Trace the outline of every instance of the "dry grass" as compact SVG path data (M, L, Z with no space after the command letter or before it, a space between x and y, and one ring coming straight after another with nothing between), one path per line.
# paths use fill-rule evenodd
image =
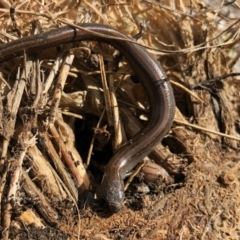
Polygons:
M0 78L2 98L0 105L1 140L0 185L2 239L47 239L220 239L239 239L240 235L239 173L240 169L238 149L239 145L239 90L238 83L239 33L238 2L228 5L216 2L214 6L207 6L202 0L184 1L153 1L149 0L115 1L48 1L44 3L36 1L16 1L13 5L0 0L0 39L2 44L34 33L45 31L69 24L77 24L85 22L110 25L133 37L138 33L140 24L144 22L148 26L143 36L138 42L145 47L160 61L172 84L177 105L175 120L170 133L164 140L164 147L160 144L151 155L156 162L166 169L175 182L168 185L159 186L150 184L151 191L147 195L141 192L141 182L135 183L127 190L125 205L120 213L110 216L101 201L86 204L83 210L78 210L79 195L92 184L100 183L100 175L94 171L86 173L80 158L88 159L82 152L78 153L75 147L75 136L81 134L80 143L91 142L91 137L77 129L74 123L77 119L82 119L81 126L95 130L98 150L102 150L111 139L115 148L128 137L132 137L143 125L133 112L143 116L145 112L138 112L137 107L147 106L145 94L139 83L134 83L129 79L134 73L123 60L117 73L105 69L113 59L113 49L106 45L93 42L74 46L66 46L57 52L55 48L45 51L40 51L38 55L27 61L17 57L0 65ZM125 129L115 125L114 121L109 123L115 133L105 127L106 123L103 92L100 81L104 74L115 86L119 85L118 101L110 104L118 104L122 116L119 120ZM103 121L98 124L94 116L103 116ZM131 103L135 110L130 112L126 103ZM99 68L94 67L92 58L96 58ZM10 17L9 10L11 6L16 10ZM96 153L92 145L88 151ZM108 157L110 153L105 153L102 158ZM90 160L90 165L94 166L94 160ZM65 51L71 47L72 51ZM120 114L115 112L115 117Z

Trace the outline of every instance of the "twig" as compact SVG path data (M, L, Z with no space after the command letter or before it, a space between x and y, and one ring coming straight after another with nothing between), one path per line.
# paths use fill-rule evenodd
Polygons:
M228 74L227 74L214 78L198 83L191 86L191 90L192 89L202 88L203 86L206 87L207 87L215 83L215 82L223 80L229 77L233 77L238 76L240 75L240 73L230 73Z
M52 99L53 97L53 100L51 106L51 113L50 122L54 123L56 114L58 109L61 97L65 84L68 74L69 71L74 59L74 56L71 52L65 59L60 71L59 76L56 83L54 93Z
M61 178L61 182L62 180L64 184L75 200L78 198L78 195L76 187L74 185L73 180L70 175L67 171L60 157L56 151L53 144L48 135L46 132L41 132L40 130L39 135L42 138L40 139L44 139L44 149L48 154L49 155L53 165L55 166L55 170Z
M25 132L21 132L23 133L20 136L21 146L22 150L19 155L18 159L12 159L14 160L12 163L12 167L14 170L11 176L10 188L9 189L7 197L7 202L4 206L3 228L4 229L3 240L7 240L9 236L9 232L11 221L12 210L15 203L17 190L18 190L20 181L20 177L22 172L22 166L25 155L27 150L30 146L35 144L36 136L34 136L30 139L28 139L28 136L25 136Z
M196 129L211 133L217 135L231 139L235 140L240 141L240 138L236 137L226 134L218 132L202 127L192 124L181 121L174 119L174 122L188 126Z
M59 218L58 214L53 208L50 202L47 201L47 199L41 191L37 188L28 175L24 172L23 171L22 177L24 182L22 186L24 190L27 194L29 196L33 199L38 199L38 201L35 201L35 205L38 210L47 222L52 226L56 226L56 224L61 225L57 222L60 221Z
M181 84L177 83L176 81L170 80L171 84L176 86L182 89L194 98L199 102L202 104L205 102L200 98L193 92Z
M128 179L124 186L124 191L126 191L128 187L133 180L133 179L141 170L144 165L145 165L146 161L144 159L134 170L134 171Z
M89 188L90 183L86 172L84 167L83 167L80 159L73 159L71 153L67 148L66 146L53 123L49 123L48 128L49 132L52 137L52 139L58 146L61 152L62 156L70 170L75 180L77 188L81 191L79 192L81 192Z
M86 160L86 165L89 166L91 157L94 144L95 138L96 138L94 133L94 136L92 138L88 152L87 161ZM105 110L103 110L96 126L96 128L99 128L100 127L100 123L101 123L103 118L106 111L106 108L103 109Z

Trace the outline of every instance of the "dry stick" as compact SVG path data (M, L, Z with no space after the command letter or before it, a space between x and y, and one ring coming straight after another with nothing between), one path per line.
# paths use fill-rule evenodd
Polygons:
M85 169L80 160L78 158L78 163L73 161L72 157L69 153L64 143L54 125L55 117L58 111L58 108L60 101L63 89L71 66L74 59L74 54L70 53L68 57L66 57L65 63L62 68L60 72L53 97L52 107L51 105L52 110L49 125L48 123L48 128L51 135L52 135L53 139L58 146L65 160L65 161L74 177L76 181L77 187L78 188L80 192L89 188L90 183ZM79 222L78 227L78 239L80 236L80 215L77 207L78 214L78 218Z
M47 94L47 91L48 93L50 87L52 86L52 81L53 83L54 78L59 70L60 65L62 62L62 55L60 55L54 62L54 63L49 74L47 79L46 80L46 84L45 82L43 93L42 93L43 95Z
M83 165L82 164L81 159L79 155L76 151L76 150L71 147L66 147L70 144L66 145L60 138L60 136L57 131L55 126L51 123L50 124L49 128L54 127L50 130L53 136L53 140L55 141L55 145L59 145L58 146L64 159L68 166L71 164L73 171L70 172L72 172L76 170L76 175L74 176L80 177L82 180L79 188L79 192L89 188L89 180L85 169ZM74 199L74 194L73 196L71 195L69 190L67 190L67 192L75 205L78 213L78 222L79 220L78 229L78 239L80 236L80 215L77 203L76 204L76 199ZM64 125L69 126L63 122L62 123L58 120L54 121L58 124L59 128L64 126ZM63 185L65 189L67 189L67 185ZM72 149L72 152L69 152L69 149Z
M55 168L55 170L61 178L63 182L65 185L64 187L68 189L68 192L72 193L68 196L74 198L75 200L78 199L78 194L75 186L71 177L67 171L59 156L54 147L47 133L45 132L40 132L39 134L43 139L44 137L45 142L44 146L45 146L44 150L47 152Z
M90 72L78 69L71 69L71 72L74 73L80 73L84 75L84 76L88 76L97 75L101 74L101 71L95 70L96 71L92 71ZM119 75L131 75L135 72L131 71L119 71L115 72L110 70L105 70L106 75L107 74L111 74L113 73Z
M37 0L34 1L37 2L44 10L44 11L48 12L46 14L48 17L49 18L55 23L56 23L55 20L55 16L51 13L53 12L49 11L47 7L45 7L47 6Z
M0 74L0 81L4 83L8 88L10 91L11 87L7 81L3 78L2 73L1 71Z
M89 166L91 158L93 148L96 135L94 132L94 136L92 138L88 152L87 161L86 160L86 165ZM106 108L103 109L105 110L103 110L96 126L96 128L99 128L101 122L103 118L106 111Z
M170 80L170 82L171 84L176 86L182 89L194 98L199 102L202 104L205 102L200 98L192 91L187 88L181 84L177 83L176 81Z
M53 141L55 141L55 145L59 145L58 146L61 152L62 156L66 163L70 171L75 179L75 182L80 193L84 190L89 188L89 181L88 176L84 167L82 164L79 154L76 158L73 158L73 155L68 149L63 141L56 128L52 122L51 121L48 127L49 131L52 136ZM80 229L81 231L80 224L80 215L79 211L78 206L75 199L74 200L74 196L70 195L70 197L75 205L78 213L78 240L80 237ZM67 191L68 194L70 194L70 191ZM75 152L74 156L76 156Z
M31 107L33 108L37 108L40 104L42 107L42 101L40 102L42 96L43 88L43 80L41 78L41 74L39 60L38 60L34 63L35 69L35 71L33 71L33 75L35 72L36 76L33 76L32 74L31 79L30 90L31 90L30 94L34 96L34 102L33 102Z
M60 71L59 76L55 85L55 88L54 93L52 99L51 107L51 111L50 122L53 123L54 123L57 112L59 105L62 93L62 91L63 91L70 67L71 66L74 59L74 56L71 52L65 59L64 63ZM47 91L46 86L44 91L44 93L46 89Z
M88 153L87 161L86 161L87 166L89 166L91 158L93 148L95 139L95 133L91 141L90 146ZM103 118L106 111L106 107L105 107L101 114L101 115L97 124L95 128L99 128L101 122ZM116 90L117 90L119 86L122 81L123 80L120 80L117 86L114 89L114 86L111 86L111 91L112 91L116 92ZM114 115L119 113L117 111L116 113L113 109ZM114 95L110 93L112 92L108 93L111 95L109 96ZM114 123L116 122L115 120ZM117 72L116 74L118 74ZM111 72L112 74L112 71Z
M9 170L10 164L7 164L6 170L5 168L4 171L1 175L0 186L0 199L3 199L3 192L5 185L7 177L8 172ZM0 207L0 213L2 213L2 205L3 205L1 202ZM0 222L2 222L2 214L0 214Z
M34 11L25 10L17 9L16 7L15 12L15 13L20 14L24 14L33 15L35 19L36 18L39 17L43 17L47 19L51 18L48 14ZM4 12L3 13L0 17L2 17L7 14L8 16L9 12L9 8L12 6L10 5L9 7L5 8L0 8L0 12ZM10 39L14 40L17 38L12 36L11 35ZM67 13L69 11L62 11L61 14ZM5 32L3 32L5 36L10 35ZM1 5L3 2L4 1L1 1ZM24 4L24 1L22 1L21 3L23 2ZM25 2L29 2L27 1L25 1ZM56 18L55 16L54 19ZM5 2L7 2L6 0ZM18 6L20 6L19 4Z
M58 145L62 155L68 167L74 178L78 189L80 189L81 193L84 190L89 188L89 185L90 183L86 173L86 171L84 167L82 167L82 174L81 172L79 173L78 169L75 164L64 143L54 125L51 121L50 124L49 123L48 128L53 140ZM79 220L78 237L80 236L80 216L79 211L77 206L76 205L77 208ZM74 197L71 198L74 199Z
M225 74L214 78L203 81L198 83L191 86L190 85L191 89L195 89L199 87L201 88L202 87L208 87L210 85L214 84L215 82L223 80L229 77L233 77L232 78L240 75L240 73L238 72L234 72L226 74Z
M228 69L233 69L233 67L238 61L240 57L240 52L236 51L235 53L236 55L232 57L231 58L227 65Z
M76 118L83 120L85 118L81 115L66 111L62 110L64 111L61 111L61 115L62 114Z
M38 148L37 146L33 146L28 149L27 155L28 153L28 158L30 158L32 163L30 172L32 177L33 181L37 180L39 182L39 181L42 183L39 183L41 188L42 188L45 193L45 195L51 199L51 198L56 199L58 199L58 201L62 201L66 199L67 198L67 194L66 193L53 174L55 170L49 163L46 158ZM47 181L47 186L50 186L45 188L43 183L43 179L45 184Z
M226 134L222 133L207 129L208 128L201 127L196 125L181 121L174 119L174 122L188 126L193 128L207 132L218 135L224 137L235 140L240 141L240 138L236 137Z
M3 134L4 138L3 143L1 159L1 167L3 167L5 163L6 165L7 165L1 177L0 184L0 199L3 199L2 194L3 194L3 190L5 187L6 180L8 171L10 166L10 164L6 163L5 162L4 159L6 159L9 143L10 138L12 135L14 130L10 131L6 132L5 131L4 129L8 129L10 130L15 127L15 120L14 122L10 121L8 121L6 127L4 125ZM11 115L11 107L9 107L13 104L13 100L17 90L17 86L19 83L20 73L20 69L18 68L17 76L16 79L17 79L12 89L8 94L8 98L7 96L8 101L6 105L6 111L4 112L8 112L9 116ZM1 211L2 204L0 204L0 209ZM9 132L12 134L9 136L8 137ZM15 115L13 116L16 116L16 112ZM1 221L2 223L2 218ZM1 213L0 215L1 217Z
M22 168L23 160L26 154L27 148L36 144L36 137L34 136L30 139L29 140L27 135L27 137L24 136L26 132L22 132L20 136L20 141L22 142L21 147L23 149L20 154L18 159L14 159L12 166L14 170L11 176L10 186L9 191L7 197L7 202L4 207L3 228L4 229L3 234L3 239L7 240L9 235L9 230L11 222L11 215L14 203L15 203L16 193L19 187L20 177L22 172Z
M54 141L58 144L61 151L67 164L69 167L76 181L78 189L81 191L88 189L90 183L86 172L84 167L79 159L76 159L79 161L74 163L72 158L68 151L64 143L54 125L56 113L58 112L58 107L60 102L62 91L64 87L69 70L74 58L74 54L70 54L70 55L66 60L66 64L64 64L59 75L58 81L56 85L55 91L53 97L52 104L51 109L52 107L50 121L48 126L49 130L52 135Z
M120 115L117 98L116 93L116 92L122 81L122 79L119 81L116 87L114 85L114 75L112 74L110 74L108 79L108 83L110 92L109 91L111 104L113 116L114 135L113 150L115 151L120 147L122 143L124 138L123 133L121 127ZM114 68L113 64L109 64L109 68L112 69ZM118 55L120 55L120 54L117 50Z
M59 217L57 212L53 209L51 205L47 200L43 193L37 188L28 175L28 174L23 171L22 176L23 180L23 184L22 186L27 195L31 197L31 199L35 199L35 205L38 210L47 222L52 226L60 225L57 220Z
M27 64L25 70L22 74L20 80L17 76L18 81L16 81L12 90L7 96L7 99L6 110L9 114L10 118L8 122L4 128L9 130L2 135L4 135L3 148L2 155L2 159L6 159L9 142L14 132L16 119L17 114L25 87L26 83L26 76L28 76L30 71L30 64ZM3 219L4 219L3 224L3 239L7 240L9 235L9 229L11 221L11 213L10 209L12 209L11 205L10 200L14 200L15 193L14 195L13 193L18 189L14 188L10 188L9 190L8 197L8 201L5 207ZM2 185L1 186L1 194L5 186L6 181L7 180L2 178L1 181ZM16 170L14 174L15 179L13 180L17 182L19 179L16 177L21 177L17 174L20 173ZM21 164L22 163L23 155L19 158L19 164ZM9 164L12 164L7 162L7 166L6 170L9 169ZM25 155L25 150L21 153ZM7 173L2 176L7 176ZM19 75L19 70L18 72L18 77ZM10 195L10 191L12 195Z
M135 168L133 172L128 179L124 186L124 191L126 191L130 184L133 180L134 177L141 171L142 167L146 164L146 160L143 160L143 161L139 163L139 165Z
M117 100L116 93L117 88L114 85L114 76L111 74L108 79L109 83L109 87L110 93L109 91L111 104L113 116L113 119L114 133L113 150L115 151L120 147L123 141L123 134L121 130L121 126L119 109Z
M104 97L106 110L107 114L108 122L110 126L111 127L112 127L114 123L113 118L113 114L111 106L111 102L110 93L108 86L104 69L103 57L100 54L99 56L99 60L101 75L102 84L104 93Z
M98 16L103 20L105 24L108 23L109 23L109 22L102 13L100 9L99 11L99 9L95 7L95 3L94 5L89 3L90 2L85 0L83 1L84 3L85 4L96 13L97 13Z
M113 149L116 150L118 149L122 141L122 136L120 127L119 112L117 105L116 95L114 86L113 81L114 80L109 80L109 84L107 84L107 82L104 65L103 58L102 56L99 56L100 67L102 83L104 92L104 96L106 109L107 110L108 122L111 129L113 126L114 134Z

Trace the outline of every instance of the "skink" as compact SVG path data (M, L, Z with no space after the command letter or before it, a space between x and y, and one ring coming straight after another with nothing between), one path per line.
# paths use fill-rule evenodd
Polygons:
M150 107L150 112L147 126L131 140L122 146L113 156L106 167L101 186L103 194L112 212L118 212L122 206L124 198L124 180L126 173L132 170L144 157L150 153L157 144L161 141L172 125L175 111L175 102L173 92L170 84L164 71L158 62L152 58L144 48L132 42L134 40L115 29L108 26L95 24L80 24L81 29L68 26L20 39L14 41L0 46L0 63L17 56L23 55L24 52L31 53L57 45L86 40L92 40L107 43L118 49L128 62L141 82L145 89L148 96ZM116 39L118 38L124 39L127 41Z

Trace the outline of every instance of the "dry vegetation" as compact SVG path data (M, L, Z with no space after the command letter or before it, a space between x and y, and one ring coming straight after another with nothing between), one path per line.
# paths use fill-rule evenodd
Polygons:
M208 6L202 0L182 1L121 0L103 1L26 1L16 1L12 3L5 0L0 0L0 34L1 44L23 37L63 26L67 24L90 23L100 23L113 26L131 36L138 34L140 24L147 24L146 33L137 41L144 46L160 61L172 84L177 105L175 120L170 133L154 151L150 157L169 173L163 172L163 177L171 181L161 181L162 184L147 183L151 191L145 194L142 189L146 188L141 178L135 179L127 191L125 205L121 212L111 216L102 200L85 201L81 193L90 186L97 192L101 179L99 158L108 160L111 152L105 145L110 143L115 150L128 137L133 137L145 122L138 119L146 113L137 108L147 107L145 93L138 82L130 80L134 73L123 59L117 72L112 72L109 66L113 59L113 49L105 44L88 42L40 51L38 55L32 55L10 60L0 65L1 100L0 105L0 127L1 151L0 174L1 223L2 239L203 239L240 239L240 233L240 169L238 148L239 114L238 60L239 56L239 10L237 2L225 3L217 0L213 6ZM103 91L101 81L104 77L104 70L109 84L117 87L117 103L113 98L108 109L119 104L119 112L115 112L115 121L121 115L121 124L124 128L116 126L114 121L109 123L106 119ZM90 171L86 172L81 162L81 157L86 162L88 151L94 157L90 159ZM95 144L91 139L95 128ZM96 116L103 118L99 125ZM11 6L16 10L10 15ZM78 152L75 147L75 138L77 142ZM115 90L110 89L115 97ZM127 103L132 103L130 110Z

